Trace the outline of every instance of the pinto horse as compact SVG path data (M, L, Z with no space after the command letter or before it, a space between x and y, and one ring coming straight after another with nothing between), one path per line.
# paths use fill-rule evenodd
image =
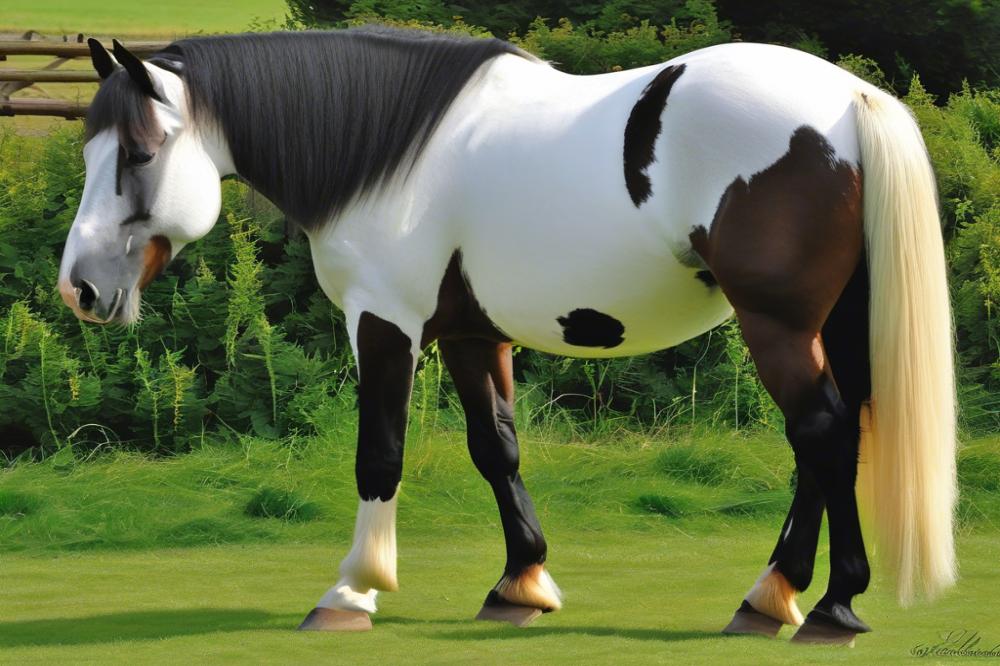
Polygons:
M412 377L421 349L436 340L465 410L471 459L496 494L508 560L478 617L522 624L561 606L560 592L545 568L546 542L522 478L513 418L512 344L571 356L604 357L644 353L669 347L710 329L735 313L763 383L782 411L798 471L794 499L770 559L724 631L774 636L783 624L800 625L794 640L845 643L869 629L851 609L852 598L866 590L870 575L856 498L868 503L880 553L904 603L917 594L933 595L954 582L955 418L950 310L934 179L919 129L902 103L832 64L789 48L743 43L710 47L655 66L595 76L568 75L503 41L369 27L344 31L221 36L180 40L143 63L116 41L113 55L91 39L92 62L103 80L86 120L86 186L63 255L58 288L79 318L99 323L136 321L142 290L184 246L209 232L220 212L220 177L237 174L274 203L307 234L320 287L343 311L360 372L356 478L360 500L353 541L336 581L301 625L305 629L368 629L378 591L397 590L395 518ZM827 592L804 619L794 598L810 584L823 512L828 514L831 568Z

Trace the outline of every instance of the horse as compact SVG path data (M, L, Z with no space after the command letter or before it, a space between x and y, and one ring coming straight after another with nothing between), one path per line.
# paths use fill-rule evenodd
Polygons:
M706 47L658 65L592 76L572 76L502 40L375 27L339 31L232 35L181 39L143 62L116 40L112 52L90 39L92 62L102 81L85 120L85 188L65 245L57 287L79 319L102 324L136 322L143 290L185 245L205 235L220 216L220 178L237 175L268 198L305 232L320 287L344 314L358 368L357 511L353 543L334 582L299 627L308 630L370 630L378 591L397 591L395 519L413 374L422 350L435 340L465 411L470 458L495 494L506 545L506 566L476 617L522 625L562 606L560 591L546 568L547 545L519 468L512 370L513 345L578 357L630 356L670 347L710 329L735 314L763 384L781 411L798 473L793 500L770 558L723 632L774 636L784 624L797 626L794 641L847 644L870 627L852 610L852 600L869 587L870 568L858 510L866 506L889 579L902 602L938 594L954 582L955 394L949 296L934 176L918 126L906 106L884 91L817 57L780 46L737 43ZM804 618L795 597L811 583L823 511L828 517L831 568L826 592Z

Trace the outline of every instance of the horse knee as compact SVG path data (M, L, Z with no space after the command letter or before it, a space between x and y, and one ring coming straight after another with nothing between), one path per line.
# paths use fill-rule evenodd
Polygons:
M490 418L480 419L468 418L468 446L473 463L484 478L490 481L504 478L508 479L517 473L519 466L519 451L512 415L506 414L501 410Z
M786 435L794 450L798 456L800 450L804 453L828 443L837 432L837 417L831 409L825 407L811 410L786 421Z
M395 494L402 477L402 446L399 447L372 451L365 449L359 449L356 459L355 468L357 487L361 499L368 500L380 499L384 501L390 500Z

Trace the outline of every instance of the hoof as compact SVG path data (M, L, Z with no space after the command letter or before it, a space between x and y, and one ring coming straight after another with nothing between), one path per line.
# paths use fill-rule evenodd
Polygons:
M841 604L834 604L830 609L814 608L808 615L805 622L791 640L797 643L804 643L848 646L853 647L857 633L865 633L872 630L855 615L851 609Z
M733 635L759 635L774 638L782 626L782 622L755 610L748 602L744 601L740 608L735 613L730 623L722 630L722 634Z
M527 627L544 612L537 608L513 604L502 599L493 589L487 597L482 608L476 616L475 620L507 622L517 627Z
M306 617L298 627L298 631L325 631L356 632L372 630L372 623L368 614L363 611L353 611L315 607Z

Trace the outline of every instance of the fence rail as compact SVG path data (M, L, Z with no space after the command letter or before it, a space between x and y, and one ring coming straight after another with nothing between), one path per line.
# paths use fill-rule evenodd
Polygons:
M43 82L74 82L83 83L100 81L99 75L94 71L74 70L0 69L0 81L12 81L36 83Z
M68 120L83 118L86 114L88 104L68 101L49 99L0 99L0 116L30 115L35 116L47 116L62 117Z
M39 83L49 84L70 83L97 83L100 79L96 72L88 70L63 70L57 69L74 58L89 58L90 50L80 33L72 42L66 38L62 41L38 39L38 33L29 30L22 39L0 40L0 62L16 56L53 56L54 60L37 69L0 68L0 116L51 116L72 119L84 117L89 103L71 100L44 98L12 97L16 92L30 88ZM169 42L149 41L128 43L129 50L140 57L146 57L164 48Z
M66 42L51 40L34 40L0 40L0 56L49 55L64 58L89 57L89 46L84 42ZM158 42L143 41L127 43L128 50L140 57L148 56L167 46L168 42ZM109 43L104 45L110 51L111 44Z

